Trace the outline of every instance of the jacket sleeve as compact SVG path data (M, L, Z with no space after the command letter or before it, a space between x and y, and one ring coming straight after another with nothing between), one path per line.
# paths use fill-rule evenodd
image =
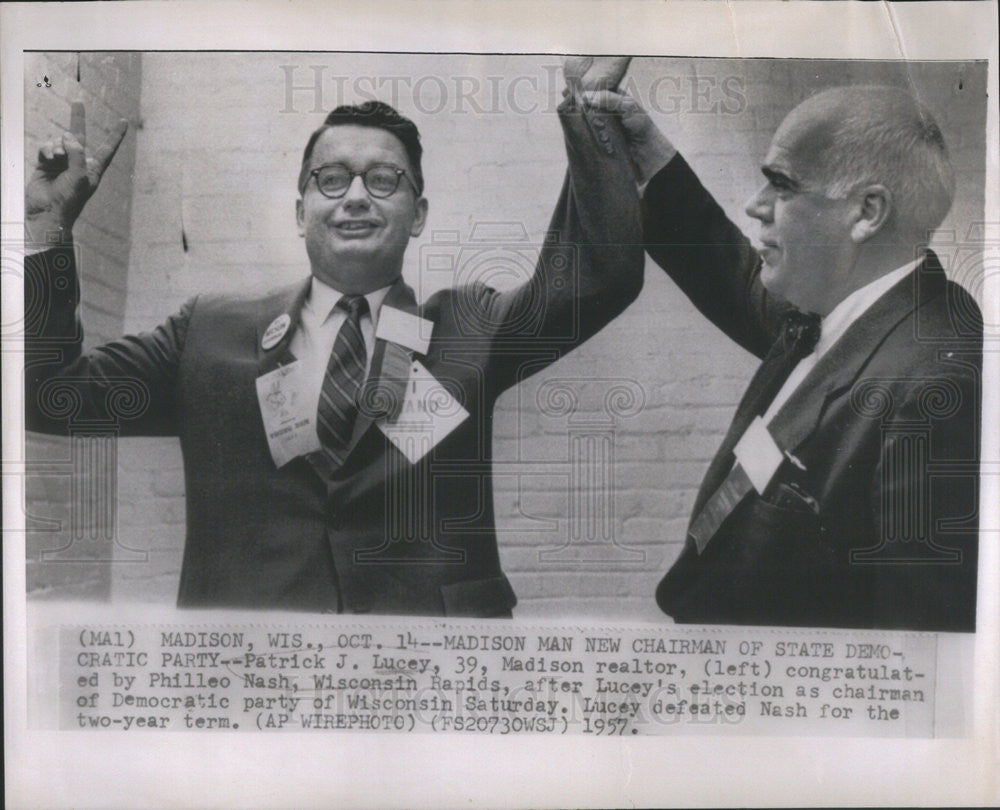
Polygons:
M640 294L644 265L638 197L628 151L618 122L610 115L590 110L582 112L568 99L558 108L568 159L567 173L532 279L511 291L499 292L480 284L464 290L474 297L474 309L482 314L482 334L490 340L489 378L495 394L526 378L591 337L625 309Z
M746 237L726 216L683 158L678 154L652 178L644 193L642 209L645 249L703 314L738 344L759 357L765 356L779 333L780 323L791 307L786 302L769 296L760 281L761 259Z
M152 332L128 336L83 353L83 329L79 317L80 289L73 247L63 247L27 256L25 262L25 429L64 436L76 426L112 427L123 435L173 435L177 434L176 401L177 372L193 301Z

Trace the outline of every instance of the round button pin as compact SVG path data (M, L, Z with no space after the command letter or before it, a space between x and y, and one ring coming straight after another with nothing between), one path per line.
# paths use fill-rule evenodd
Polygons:
M287 332L291 322L290 317L286 312L273 320L267 328L262 338L261 345L264 350L269 350L279 343Z

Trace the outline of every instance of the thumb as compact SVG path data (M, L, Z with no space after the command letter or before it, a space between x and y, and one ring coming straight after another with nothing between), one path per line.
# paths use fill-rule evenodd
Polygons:
M62 137L62 144L67 156L68 165L70 170L82 174L86 173L86 159L84 149L82 145L72 133L64 133Z

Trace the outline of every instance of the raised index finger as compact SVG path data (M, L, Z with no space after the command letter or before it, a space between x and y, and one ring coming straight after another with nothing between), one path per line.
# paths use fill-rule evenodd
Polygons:
M75 102L71 104L70 125L70 132L82 146L86 146L86 133L85 108L83 102Z

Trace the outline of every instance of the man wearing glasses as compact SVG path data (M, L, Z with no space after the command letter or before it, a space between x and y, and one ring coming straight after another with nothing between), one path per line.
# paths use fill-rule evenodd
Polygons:
M187 534L178 600L180 605L487 617L510 616L516 598L500 566L494 527L491 472L492 410L498 394L594 334L628 305L641 290L643 262L637 197L626 147L610 115L580 111L572 96L560 109L570 167L533 279L505 293L480 284L438 292L420 306L400 275L408 240L419 235L428 219L417 127L379 101L336 109L307 142L299 178L296 220L310 263L312 277L260 299L198 296L152 332L122 339L82 355L74 316L79 298L69 231L124 135L124 126L89 159L84 151L81 109L61 143L45 146L27 190L28 240L45 249L28 258L26 289L44 290L43 321L27 340L27 353L61 348L61 362L28 363L25 400L29 430L66 431L66 415L56 405L69 391L85 415L100 417L116 406L115 387L131 386L141 404L120 419L122 435L179 435L186 465Z

